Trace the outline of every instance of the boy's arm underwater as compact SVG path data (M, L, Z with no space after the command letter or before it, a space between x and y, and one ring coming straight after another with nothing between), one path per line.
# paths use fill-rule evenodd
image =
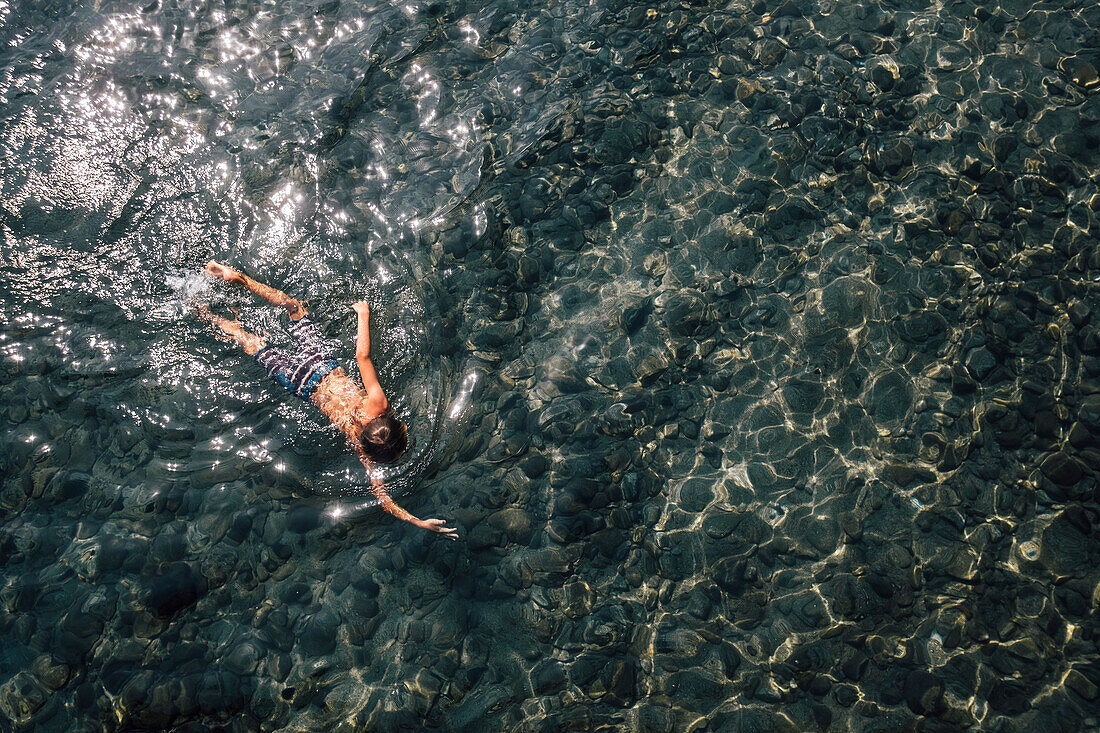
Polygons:
M457 540L457 529L445 527L445 521L441 519L435 519L421 520L408 512L393 501L386 491L384 482L373 475L371 460L358 448L356 452L367 471L372 483L372 492L379 501L383 509L395 517L413 524L418 527L439 533L452 540Z

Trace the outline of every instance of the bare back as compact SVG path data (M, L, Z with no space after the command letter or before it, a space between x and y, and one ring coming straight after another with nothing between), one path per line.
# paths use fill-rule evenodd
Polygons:
M366 392L341 368L337 368L328 374L320 383L310 399L328 418L334 424L353 442L357 441L360 429L358 422L354 419L356 411L362 406L367 396Z

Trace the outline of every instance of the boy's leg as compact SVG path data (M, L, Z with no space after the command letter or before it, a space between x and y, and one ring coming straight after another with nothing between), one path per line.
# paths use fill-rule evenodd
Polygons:
M197 309L197 315L211 323L229 337L238 343L246 353L251 356L255 354L266 345L266 340L261 336L245 330L237 321L230 321L211 312L208 307L202 306Z
M239 283L255 294L265 299L271 304L285 308L291 320L297 320L309 314L306 308L297 300L276 289L255 280L233 268L211 260L206 265L205 272L212 277L218 277L230 283Z

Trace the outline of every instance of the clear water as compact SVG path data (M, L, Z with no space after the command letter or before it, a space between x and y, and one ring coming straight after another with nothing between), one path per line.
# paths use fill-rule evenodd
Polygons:
M1100 467L1098 189L1097 6L1088 4L554 2L0 2L0 564L0 728L18 730L1085 730L1097 721L1095 470ZM455 544L392 519L373 504L357 461L314 408L289 396L191 314L203 302L277 338L283 323L269 307L199 274L208 258L223 260L304 300L352 365L355 300L371 301L375 360L415 443L407 459L385 473L393 494L416 515L447 518L462 534Z

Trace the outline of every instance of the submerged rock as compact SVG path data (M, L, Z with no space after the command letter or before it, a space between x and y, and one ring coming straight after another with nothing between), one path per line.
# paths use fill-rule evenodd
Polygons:
M336 637L340 624L340 619L333 613L327 609L322 609L308 618L302 628L300 642L303 652L311 657L320 657L330 653L336 648Z
M1087 60L1076 57L1063 59L1058 66L1074 84L1090 90L1100 84L1100 77L1094 64Z
M520 544L525 544L529 541L532 531L531 519L526 512L518 507L507 507L489 516L488 523L502 532L513 542Z
M1062 452L1058 452L1048 455L1040 464L1040 469L1049 479L1062 486L1071 486L1079 481L1084 475L1081 465L1075 460Z
M714 498L713 480L705 477L696 477L688 480L680 489L680 507L689 512L702 512Z
M553 693L563 688L566 681L565 673L560 663L554 660L546 660L534 668L531 673L532 686L535 693L542 695Z
M177 562L171 564L148 581L145 601L153 615L162 619L168 619L178 612L196 603L204 592L201 578L187 563Z
M5 716L19 725L26 725L30 723L36 713L45 705L47 698L46 690L27 672L19 672L0 687L0 710Z
M944 685L937 677L923 670L915 670L906 677L903 688L903 692L906 702L914 713L927 716L937 715L944 710Z
M33 666L33 671L38 680L47 688L51 690L57 690L65 686L70 677L71 671L68 665L48 655L42 655L35 659Z

